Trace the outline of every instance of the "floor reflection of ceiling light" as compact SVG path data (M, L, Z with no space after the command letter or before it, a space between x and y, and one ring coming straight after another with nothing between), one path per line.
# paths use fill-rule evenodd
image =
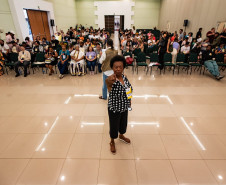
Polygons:
M65 180L65 176L61 176L60 180L63 181Z
M189 126L186 122L183 117L180 117L181 120L184 124L188 130L194 138L202 150L206 150L206 149L196 135Z
M47 149L43 148L42 147L41 151L45 151Z
M134 125L159 125L159 123L157 122L138 122L132 121L127 124Z
M100 123L96 122L98 123L92 122L82 122L81 125L104 125L104 123L102 122L98 122Z
M43 124L46 126L48 126L48 123L46 122Z
M65 100L64 104L68 104L71 98L71 96L69 97Z
M191 126L193 126L193 123L190 123Z
M47 134L45 134L43 139L39 145L36 149L36 151L40 151L39 150L41 147L43 143L44 143L48 136L51 132L57 122L59 118L59 116L57 116L53 124L49 130Z
M70 116L70 119L74 118L72 117L74 116Z
M157 98L159 96L155 95L133 95L134 98L146 98L144 99L151 98Z
M158 97L162 98L166 98L170 104L174 104L173 103L169 97L168 95L161 95Z
M218 178L221 180L223 180L223 177L220 175L218 175Z
M139 77L138 80L141 80L143 78Z
M98 97L100 95L92 94L74 94L74 97Z

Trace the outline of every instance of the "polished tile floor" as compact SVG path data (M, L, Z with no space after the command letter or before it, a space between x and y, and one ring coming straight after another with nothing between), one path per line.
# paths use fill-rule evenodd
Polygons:
M219 82L211 78L208 74L202 75L195 73L188 75L184 72L179 75L167 71L165 75L161 75L156 71L151 75L145 75L143 69L139 69L139 74L133 74L131 68L124 70L134 89L134 96L132 102L132 110L129 114L127 135L132 141L131 145L127 145L116 140L117 154L113 156L109 150L109 125L107 111L107 102L98 99L102 84L102 75L98 74L93 76L73 77L68 75L60 81L56 75L49 76L40 72L25 77L14 78L14 73L0 77L0 185L54 185L58 184L73 185L161 185L181 184L204 185L226 184L226 78Z
M0 78L0 95L1 99L0 110L0 185L50 185L54 184L81 185L147 185L192 184L203 185L226 184L226 116L225 112L226 102L226 80L216 81L207 75L200 75L196 73L188 75L184 72L174 76L168 70L165 75L160 75L157 70L151 75L146 75L141 68L138 74L133 74L131 68L124 70L135 90L132 102L133 111L129 112L129 118L127 135L132 141L132 145L127 145L116 140L117 154L113 156L109 150L109 132L107 109L107 102L98 99L101 89L102 82L101 73L93 76L73 77L68 75L60 81L56 75L50 76L37 72L25 78L21 77L15 79L13 72Z

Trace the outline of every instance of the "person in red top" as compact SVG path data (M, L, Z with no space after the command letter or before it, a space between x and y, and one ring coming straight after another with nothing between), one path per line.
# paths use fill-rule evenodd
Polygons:
M215 28L212 28L211 30L207 32L206 36L209 38L209 43L210 41L211 45L214 39L215 33Z

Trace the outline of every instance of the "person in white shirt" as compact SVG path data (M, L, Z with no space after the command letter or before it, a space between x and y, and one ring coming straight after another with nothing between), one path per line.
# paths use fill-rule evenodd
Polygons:
M71 57L70 68L70 72L72 76L78 75L79 76L83 74L84 74L84 64L85 66L84 57L84 52L79 49L79 45L76 45L75 48L76 49L72 51L70 55Z
M185 42L187 43L185 45L181 47L181 52L184 53L185 57L185 62L188 63L188 59L190 52L190 47L189 42Z
M15 63L15 70L16 74L15 78L16 77L20 76L19 70L18 69L20 65L21 67L21 64L24 68L24 77L27 77L27 69L30 63L31 59L31 57L30 52L25 50L24 46L22 46L20 47L21 51L19 53L18 60L19 61Z
M107 100L107 88L106 81L107 77L113 74L113 71L110 66L110 60L119 53L117 52L119 51L114 50L113 44L113 40L112 39L108 39L110 40L107 40L107 49L102 51L102 54L100 60L99 58L99 63L102 64L101 69L103 73L103 81L102 94L103 95L99 96L99 99Z

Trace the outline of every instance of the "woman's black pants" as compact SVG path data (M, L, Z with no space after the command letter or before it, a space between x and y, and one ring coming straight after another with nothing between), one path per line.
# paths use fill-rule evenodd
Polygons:
M111 110L108 108L109 121L110 127L110 136L113 140L114 139L118 138L118 133L123 134L125 134L127 129L128 114L128 110L127 110L124 112L115 112L115 113Z

